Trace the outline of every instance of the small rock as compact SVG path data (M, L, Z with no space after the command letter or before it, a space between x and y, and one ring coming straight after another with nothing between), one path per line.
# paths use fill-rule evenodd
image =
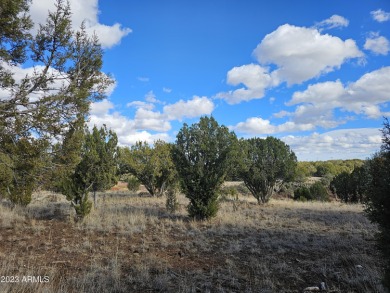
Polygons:
M320 288L317 286L311 286L313 287L308 287L304 289L304 292L313 292L320 291Z
M319 287L321 291L325 291L326 290L326 286L325 282L321 282Z
M363 269L363 266L361 265L356 265L355 268L359 269Z

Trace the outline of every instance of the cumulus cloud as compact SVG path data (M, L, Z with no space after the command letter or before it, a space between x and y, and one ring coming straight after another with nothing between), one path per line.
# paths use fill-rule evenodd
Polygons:
M268 135L278 133L286 132L307 131L312 130L316 127L314 125L309 123L307 124L297 124L294 122L289 121L280 125L272 125L270 121L259 117L250 117L244 122L240 122L234 126L230 126L229 128L239 133L254 135L264 135L264 134Z
M88 32L92 34L95 33L98 37L103 48L110 48L120 43L121 39L133 31L129 28L124 28L118 23L113 24L111 26L99 23L98 16L99 12L98 5L98 0L71 0L69 1L72 13L71 17L73 28L75 29L79 28L82 22L84 21ZM32 19L36 25L35 27L36 31L39 23L44 23L47 17L48 11L55 11L54 1L48 0L33 0L30 9Z
M280 138L288 144L295 153L300 161L310 161L334 159L356 159L354 158L366 159L368 155L366 154L373 154L380 148L381 142L381 136L379 130L375 128L360 128L358 129L343 129L330 131L320 134L318 133L314 133L308 136L295 136L291 135Z
M290 101L285 104L289 106L298 105L293 113L286 112L282 113L277 113L275 117L286 116L290 116L295 123L309 123L326 128L335 127L346 122L348 118L335 120L333 113L335 109L364 115L368 118L376 119L382 116L387 116L389 113L381 111L381 106L390 101L390 97L388 93L390 92L390 67L385 67L368 73L359 78L356 82L352 82L345 86L339 81L318 83L310 86L304 91L295 92Z
M225 92L218 93L215 97L226 100L230 104L236 104L245 101L263 98L267 89L277 86L286 81L288 85L298 84L340 68L342 64L351 59L357 58L361 61L364 55L358 48L354 40L351 39L343 40L337 37L321 33L321 29L301 27L286 24L279 27L271 33L265 36L252 53L260 64L250 64L234 67L227 74L227 84L234 86L245 85L243 87ZM347 26L349 20L337 15L333 15L332 17L319 23L318 26L329 28ZM269 70L275 67L273 71Z
M170 124L160 116L158 112L155 113L141 108L137 111L134 119L130 119L115 111L115 105L111 102L107 100L104 100L100 102L92 103L91 107L90 118L88 123L91 129L96 124L99 128L104 124L110 129L111 129L117 133L119 144L125 146L134 144L138 141L146 141L151 144L157 139L161 139L167 141L171 140L170 136L165 132L170 128Z
M264 97L265 89L269 87L274 84L272 76L268 73L268 69L259 65L255 64L242 65L244 66L235 67L227 73L227 83L234 86L242 84L246 87L239 88L233 91L217 93L216 97L226 100L230 104L236 104L244 101L248 101L254 99L259 99Z
M128 102L127 106L137 108L133 119L130 119L116 111L113 103L107 100L104 100L100 102L92 103L91 108L89 125L92 127L94 125L101 126L105 124L116 132L121 145L130 145L140 140L152 143L155 139L170 140L170 136L167 132L171 130L171 121L176 120L181 120L185 118L192 118L204 115L208 115L212 113L214 106L213 102L208 98L195 96L191 99L186 101L182 100L172 104L164 106L162 111L153 111L156 105L151 102L159 103L155 96L151 99L151 91L144 97L152 102L138 101Z
M278 118L288 118L288 121L278 125L272 124L270 120L266 120L258 117L252 117L231 127L231 129L239 132L254 135L315 130L316 127L321 127L326 129L333 128L345 123L351 119L347 113L352 113L364 116L369 119L377 119L383 116L389 116L390 112L381 111L390 100L390 67L383 67L383 68L367 73L354 82L344 85L340 80L324 82L310 85L303 91L298 91L294 93L291 100L286 103L287 106L295 106L295 111L289 112L284 110L274 114L273 117ZM340 115L337 119L334 114L335 110L338 110L345 115Z
M281 81L286 81L289 85L294 84L298 84L322 74L327 73L339 68L345 62L349 59L363 57L363 53L357 47L355 41L348 39L344 41L337 37L326 34L321 34L317 29L301 27L286 24L279 27L273 32L267 35L253 52L255 56L261 64L274 64L278 67L273 74Z
M390 13L388 12L383 11L382 9L377 9L379 10L371 11L370 13L374 20L378 21L379 22L384 22L390 20Z
M154 104L145 102L143 101L134 101L126 104L127 107L133 107L138 109L141 108L148 110L152 110L155 106Z
M339 15L332 15L331 17L316 24L315 27L317 28L321 31L327 29L331 29L335 28L346 27L349 25L349 21L345 18Z
M159 112L156 112L142 108L139 108L136 112L134 122L135 120L135 125L136 129L142 129L155 131L164 132L168 131L171 129L171 125L167 119L166 120L166 116Z
M367 37L364 45L364 49L367 50L372 51L374 54L379 55L387 55L390 50L390 44L386 37L381 36L377 33L371 32L369 36Z
M164 106L163 111L169 120L177 120L181 121L184 118L192 118L211 114L214 109L214 104L209 98L205 97L194 96L193 99L186 101L181 100L175 103L170 105Z

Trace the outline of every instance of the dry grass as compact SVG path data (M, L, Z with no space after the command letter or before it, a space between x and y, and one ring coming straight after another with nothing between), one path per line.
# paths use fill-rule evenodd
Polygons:
M272 200L268 205L258 206L252 197L243 197L223 201L217 217L209 221L196 222L187 218L185 197L179 195L179 211L173 215L165 211L165 198L152 198L120 191L99 194L98 206L83 222L73 223L73 211L62 196L44 193L35 196L29 208L16 211L0 205L1 220L0 225L0 275L5 276L41 275L50 277L49 283L0 283L0 292L302 292L303 288L325 282L330 292L385 292L380 284L381 262L373 241L376 227L367 220L361 206L332 203L295 202L287 200Z

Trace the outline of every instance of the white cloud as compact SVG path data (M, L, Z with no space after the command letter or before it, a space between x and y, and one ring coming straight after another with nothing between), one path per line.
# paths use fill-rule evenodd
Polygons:
M209 98L205 97L194 96L193 99L186 101L181 100L175 103L170 105L164 106L163 111L167 116L169 120L177 120L181 121L184 118L192 118L211 114L214 109L214 104Z
M263 119L259 117L251 117L244 122L240 122L234 126L230 126L229 128L237 132L242 133L253 135L261 135L266 134L268 135L278 133L287 132L306 131L313 130L315 126L311 124L297 124L294 122L287 122L280 125L272 125L270 121Z
M224 99L230 104L235 104L239 103L243 101L248 101L254 99L259 99L264 97L264 93L266 88L271 86L274 82L271 76L268 72L268 69L255 64L242 65L244 66L235 67L227 73L227 83L231 85L236 86L242 84L246 86L243 88L237 89L233 91L217 93L216 97L219 98Z
M148 110L150 110L154 109L155 105L151 103L147 103L143 101L134 101L126 104L127 107L133 107L138 109L141 108Z
M390 112L382 112L380 108L390 101L390 67L384 67L364 75L356 81L345 86L338 80L333 82L326 82L309 85L305 91L295 92L290 101L285 104L288 106L297 106L293 112L289 112L284 110L272 115L277 118L289 117L289 121L283 123L278 125L271 124L271 121L256 117L249 118L245 121L229 127L237 132L255 135L314 130L316 127L333 128L345 123L351 119L346 112L351 112L359 115L363 115L369 119L376 119L382 116L389 116ZM337 109L347 114L335 119L334 111Z
M127 136L123 137L121 141L120 140L120 145L126 146L130 146L135 144L135 143L140 141L145 142L146 142L150 145L154 143L155 141L160 140L168 142L172 140L172 138L166 133L162 133L152 134L146 131L139 131L127 135Z
M354 83L351 83L346 89L346 95L343 99L343 108L349 111L355 112L357 114L364 114L369 118L378 118L381 116L386 116L390 113L381 113L379 107L382 103L390 102L390 68L389 66L367 73Z
M130 145L140 140L151 143L158 138L166 141L171 140L168 131L172 129L170 121L197 117L203 115L210 115L214 108L214 103L206 97L202 97L194 96L191 100L185 101L181 100L173 104L168 105L164 107L162 112L158 111L152 111L156 105L142 101L133 101L128 103L127 106L136 108L134 119L130 119L115 111L115 105L108 100L104 100L100 102L93 103L91 106L91 112L89 124L91 127L96 124L99 127L105 124L116 132L121 145ZM160 103L153 94L154 93L150 92L144 97L153 96L153 102Z
M114 108L114 104L108 100L106 98L105 100L97 102L91 104L90 111L90 115L98 116L99 117L104 115Z
M171 88L163 87L163 92L167 93L171 93L172 91L172 89Z
M349 59L363 57L363 53L357 47L355 41L348 39L344 41L337 37L326 34L321 34L317 29L301 27L286 24L279 27L273 32L267 35L253 52L255 56L261 64L275 64L279 67L272 74L281 81L287 81L288 84L297 84L312 78L339 68L343 63Z
M90 119L88 124L91 128L96 124L99 128L104 124L110 129L112 129L117 134L119 143L121 145L132 145L139 141L146 141L152 144L155 140L160 139L167 141L171 140L170 136L165 131L171 128L169 122L164 119L161 114L142 109L137 110L134 121L116 112L111 113L115 106L107 100L104 100L96 103L92 103ZM157 133L152 133L146 130L157 131Z
M390 13L388 12L383 11L382 9L377 9L379 10L372 11L370 12L373 19L379 22L384 22L390 20Z
M390 50L390 44L388 40L384 37L379 35L378 33L374 33L372 32L366 39L364 46L364 49L372 51L374 54L379 55L387 55Z
M374 128L361 128L357 129L344 129L336 130L320 134L314 133L308 136L293 136L291 135L280 138L288 144L295 153L300 161L310 161L336 159L354 159L356 158L365 159L380 149L381 141L381 136L379 130Z
M294 93L292 98L286 105L291 106L298 105L294 112L284 112L276 113L275 117L281 117L290 116L293 122L300 124L311 124L327 128L331 128L344 123L349 119L348 117L335 120L333 113L335 109L365 115L367 118L376 119L390 114L381 111L381 106L390 101L390 67L385 67L368 73L364 75L356 81L345 86L339 81L318 83L313 85L309 85L305 91Z
M141 129L157 131L162 132L169 131L171 128L171 126L165 115L164 115L159 112L154 112L143 108L139 108L136 112L134 121L136 129Z
M162 103L158 100L157 100L156 96L153 91L149 91L145 96L145 100L150 103Z
M71 16L73 28L78 29L84 20L88 32L92 33L96 33L103 48L110 48L120 43L121 39L133 31L129 28L123 28L120 24L116 23L111 26L99 23L98 16L99 12L98 5L98 0L69 0L72 14ZM54 4L55 2L51 0L33 0L32 4L30 7L30 11L32 19L36 25L34 30L37 30L37 24L45 22L49 10L54 11L55 9Z
M346 27L349 25L349 21L345 18L339 15L332 15L331 17L316 24L315 28L316 27L321 31L325 29L330 29L340 27Z
M141 77L137 77L138 81L145 82L149 82L150 78L149 80L149 77L145 77L139 76Z

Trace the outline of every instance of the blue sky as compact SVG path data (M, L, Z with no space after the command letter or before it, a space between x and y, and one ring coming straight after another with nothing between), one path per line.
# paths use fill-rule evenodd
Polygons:
M105 50L103 70L115 77L115 85L108 94L108 99L92 105L90 124L105 124L117 132L121 145L130 145L141 139L151 143L158 138L173 142L182 123L196 123L201 115L213 115L219 123L227 126L240 137L263 137L270 135L280 138L291 146L299 160L325 160L330 159L367 158L380 148L383 116L390 116L390 2L377 0L261 1L215 0L181 1L71 0L75 27L85 18L89 30L97 33ZM32 10L33 20L40 21L50 5L48 0L34 0Z

